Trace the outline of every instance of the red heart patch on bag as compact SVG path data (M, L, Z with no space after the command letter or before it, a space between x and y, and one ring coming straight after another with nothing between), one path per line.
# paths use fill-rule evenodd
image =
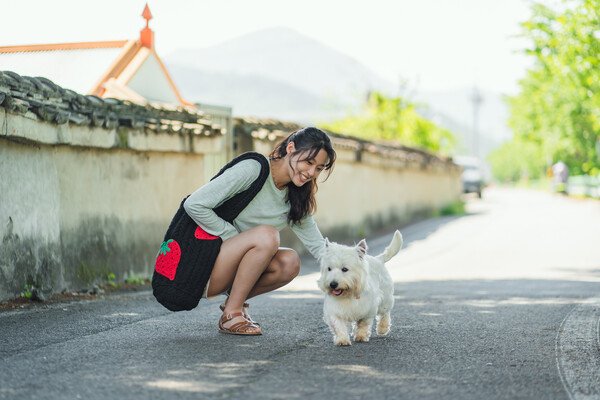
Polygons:
M155 267L156 272L164 276L170 280L174 280L176 272L181 256L181 250L179 244L175 240L171 239L162 243L156 260Z
M208 233L198 226L195 231L194 235L197 239L202 240L215 240L219 238L218 236L215 236Z

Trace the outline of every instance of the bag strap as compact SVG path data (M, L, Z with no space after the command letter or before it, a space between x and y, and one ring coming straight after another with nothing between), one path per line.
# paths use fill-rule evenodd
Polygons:
M233 196L218 207L214 209L215 213L221 218L231 223L239 214L253 199L263 186L270 172L269 163L265 156L256 152L246 152L236 157L222 168L211 180L216 178L229 168L244 160L251 159L258 161L261 165L261 170L259 175L249 188Z

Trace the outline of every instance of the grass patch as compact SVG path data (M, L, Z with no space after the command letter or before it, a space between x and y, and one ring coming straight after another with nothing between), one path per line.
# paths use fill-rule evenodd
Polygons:
M34 287L31 285L25 285L23 291L20 292L19 297L25 299L30 300L32 299Z
M125 279L125 284L130 285L145 285L149 283L150 283L150 279L147 277L142 275L138 275L132 274Z
M463 201L456 201L454 202L449 204L441 208L438 212L439 216L458 216L465 215L465 202Z

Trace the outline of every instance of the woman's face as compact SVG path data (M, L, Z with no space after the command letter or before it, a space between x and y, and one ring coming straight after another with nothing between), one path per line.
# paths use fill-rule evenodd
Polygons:
M317 179L319 175L325 168L328 158L327 152L323 149L318 152L314 159L307 160L306 158L309 154L309 150L292 155L291 154L295 149L292 142L287 146L288 154L287 159L289 156L288 169L289 175L293 184L299 187L303 186L308 181Z

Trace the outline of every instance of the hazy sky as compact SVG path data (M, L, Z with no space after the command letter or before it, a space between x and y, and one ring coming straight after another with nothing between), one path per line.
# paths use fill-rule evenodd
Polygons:
M400 77L416 90L440 90L477 85L482 88L504 93L515 93L517 83L530 61L518 52L526 46L526 42L513 36L519 32L519 23L529 17L529 1L523 0L306 0L298 1L270 0L149 0L149 5L154 16L150 24L156 34L156 50L164 57L177 48L206 47L256 30L278 26L285 26L296 30L357 59L390 81L397 82ZM0 26L0 45L130 39L137 37L143 25L141 15L146 0L50 0L0 0L2 19Z

